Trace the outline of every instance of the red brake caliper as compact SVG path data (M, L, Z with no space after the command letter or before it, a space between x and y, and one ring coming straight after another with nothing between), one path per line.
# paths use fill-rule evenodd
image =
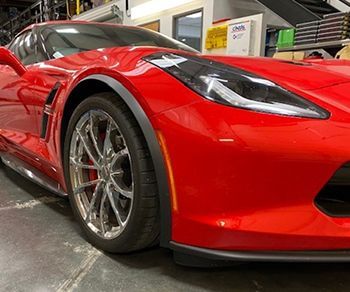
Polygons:
M98 175L97 170L93 169L89 169L88 176L89 176L89 180L96 180L98 179ZM93 165L93 162L90 158L89 163L89 165Z

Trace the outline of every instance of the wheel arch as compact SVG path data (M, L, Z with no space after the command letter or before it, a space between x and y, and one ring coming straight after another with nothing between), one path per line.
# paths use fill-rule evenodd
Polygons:
M95 93L108 91L116 93L125 103L132 112L140 127L144 135L151 154L157 178L159 198L160 208L161 231L160 232L160 245L164 247L168 247L171 240L171 211L170 194L166 166L160 145L157 138L156 132L145 112L137 100L124 85L117 80L109 76L100 74L94 74L96 75L91 75L81 80L70 93L66 101L63 111L61 126L61 146L61 153L63 150L63 145L65 137L65 130L67 127L71 116L75 108L85 99ZM60 157L64 157L62 152Z

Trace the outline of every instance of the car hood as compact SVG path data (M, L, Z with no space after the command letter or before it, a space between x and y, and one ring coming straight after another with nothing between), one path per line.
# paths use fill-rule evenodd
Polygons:
M270 80L287 88L303 90L311 90L318 89L342 83L350 82L350 62L338 60L330 61L293 62L267 58L224 56L204 55L198 54L198 56L220 62L255 74ZM190 53L165 48L145 47L122 47L118 48L111 48L85 52L46 62L48 65L71 71L80 71L90 67L103 67L114 70L123 70L135 68L142 57L158 52L167 52L179 54L192 54Z
M350 62L341 60L319 61L292 62L268 58L221 56L194 54L200 57L210 59L250 72L270 80L290 90L295 90L298 92L307 92L312 95L311 91L345 83L350 83ZM110 48L84 52L34 65L35 68L43 72L57 76L62 73L75 77L80 74L103 73L104 69L116 71L128 77L141 75L140 66L142 58L156 52L166 52L178 54L192 54L190 53L165 48L145 47L121 47L119 48ZM149 70L145 67L143 70Z
M337 60L323 61L310 61L298 62L286 61L268 58L237 57L217 56L211 56L207 55L203 57L227 64L258 75L268 79L288 88L293 88L301 90L313 90L331 86L338 84L350 82L350 61Z

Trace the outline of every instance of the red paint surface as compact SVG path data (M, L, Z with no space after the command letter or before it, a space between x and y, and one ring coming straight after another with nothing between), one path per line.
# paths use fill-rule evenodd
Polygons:
M8 66L0 66L0 146L2 150L11 152L64 185L60 138L63 110L71 92L83 78L96 73L113 77L120 82L133 94L148 116L156 130L161 132L165 140L173 169L176 192L177 211L173 213L172 240L181 243L210 248L232 250L320 250L350 248L350 218L334 219L322 213L313 204L316 195L339 167L350 160L350 67L347 61L309 61L307 65L298 65L287 62L261 58L246 58L205 56L268 78L327 109L332 114L328 120L318 120L288 117L253 112L217 104L204 99L161 70L141 60L145 56L157 51L174 51L160 48L137 48L125 47L86 52L29 66L26 73L20 77ZM49 125L48 137L45 141L39 138L44 101L57 80L63 84L53 105L53 116Z

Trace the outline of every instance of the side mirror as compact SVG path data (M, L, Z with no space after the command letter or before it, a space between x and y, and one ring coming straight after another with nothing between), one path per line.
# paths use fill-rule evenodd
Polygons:
M20 76L23 76L27 71L26 67L25 67L17 57L11 51L4 47L0 47L0 64L3 65L7 65L14 69L16 73Z

